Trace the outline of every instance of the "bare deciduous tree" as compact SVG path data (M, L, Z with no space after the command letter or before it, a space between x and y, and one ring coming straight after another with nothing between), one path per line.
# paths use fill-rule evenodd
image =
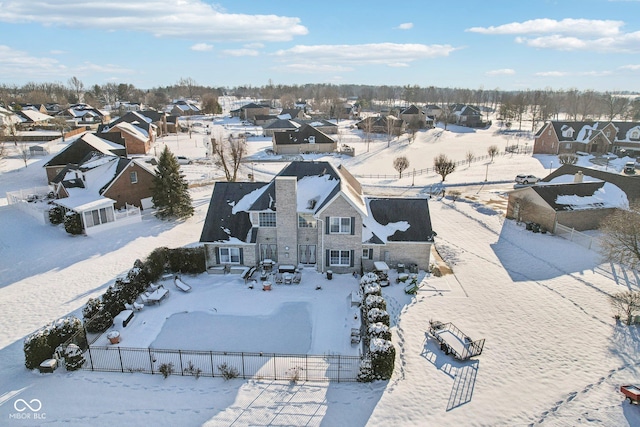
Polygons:
M629 325L632 323L634 315L640 310L640 292L628 290L626 291L622 291L610 296L610 303L618 315L624 315L626 324Z
M498 146L494 145L492 145L488 147L487 152L488 154L491 158L491 162L493 162L495 156L499 153L499 149Z
M469 167L471 163L475 158L475 157L474 153L470 150L466 152L466 157L465 157L468 164Z
M77 78L78 77L73 76L68 80L68 84L76 99L76 102L81 102L82 100L82 96L84 88L84 85L82 81Z
M222 138L212 139L212 152L215 162L223 169L227 181L231 182L235 182L237 178L237 172L240 166L242 159L246 153L246 139L242 136L236 138L230 135L226 142L226 144Z
M607 261L622 264L635 269L640 268L640 205L636 204L631 206L629 210L619 209L605 218L600 225L600 230L602 233L600 240L602 253Z
M445 154L441 154L434 158L434 169L442 178L443 183L446 178L446 176L455 171L455 162L451 161Z
M26 143L24 143L24 142L20 144L19 151L20 157L23 161L26 169L28 166L28 161L31 157L31 153L29 148Z
M394 169L396 169L399 173L399 178L402 178L402 174L404 170L406 170L409 166L409 161L406 156L401 156L394 159L393 164Z

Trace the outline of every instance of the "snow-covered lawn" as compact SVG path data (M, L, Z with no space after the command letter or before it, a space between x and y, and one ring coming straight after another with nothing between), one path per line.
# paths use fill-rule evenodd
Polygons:
M397 353L395 373L389 382L329 384L58 370L51 375L25 371L21 339L40 326L69 313L77 313L89 297L100 295L113 280L158 246L176 247L197 243L205 216L212 186L192 189L196 214L185 222L162 222L146 214L141 224L124 227L113 233L84 237L70 237L56 227L38 225L2 200L0 203L0 425L249 426L248 425L363 426L640 426L638 407L626 404L618 390L621 384L640 384L638 328L615 324L607 295L627 289L639 290L636 272L603 262L599 254L550 234L529 233L523 226L503 218L504 195L518 172L544 176L550 167L557 167L557 157L504 156L487 165L484 162L463 166L445 182L462 185L460 201L433 199L429 202L437 248L454 273L426 280L414 298L404 294L404 285L394 284L384 289ZM348 339L350 290L356 285L354 277L335 275L329 282L318 273L304 271L301 285L278 285L270 292L245 289L242 283L215 282L212 276L183 277L194 288L189 295L169 286L170 298L155 307L143 308L130 327L148 326L148 345L189 339L189 334L204 333L196 326L179 336L181 312L227 325L248 320L248 313L274 316L279 310L295 310L288 322L279 326L278 340L309 333L301 345L314 355L336 350L335 343L343 342L345 352L352 348ZM352 174L394 173L391 166L394 156L412 151L410 161L428 166L440 151L461 160L470 146L480 154L493 143L505 142L490 129L470 133L445 132L434 140L427 131L410 145L371 144L369 154L353 158L326 157L344 164ZM486 339L483 354L463 363L443 354L427 333L430 319L451 322L474 339ZM9 158L0 168L1 192L44 184L43 159L31 159L26 170L19 159ZM417 177L385 182L363 179L365 191L418 194L439 177ZM257 179L268 180L283 164L256 162L254 166ZM197 158L193 139L166 143L177 153ZM251 340L271 345L271 335L256 332ZM19 405L38 399L42 408L36 413ZM228 340L227 331L212 333L212 341ZM324 289L317 291L309 277L316 273ZM225 291L205 296L207 286ZM132 337L123 332L124 347ZM201 170L216 173L203 162ZM360 155L367 145L356 143ZM483 184L488 169L488 181L502 184Z

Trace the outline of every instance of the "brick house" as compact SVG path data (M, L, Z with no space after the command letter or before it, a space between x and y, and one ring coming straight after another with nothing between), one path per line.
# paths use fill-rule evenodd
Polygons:
M429 266L431 245L435 234L432 230L427 199L385 198L369 198L364 196L359 182L342 166L336 167L327 162L309 162L297 161L289 164L271 182L219 182L215 184L200 240L205 246L207 269L214 269L223 265L255 266L266 259L280 263L313 268L323 272L329 269L337 273L359 272L370 269L375 261L399 262L416 265L426 271Z
M83 222L83 228L87 234L127 223L140 221L140 209L151 206L152 189L155 171L147 164L139 160L92 152L78 165L69 165L52 180L53 190L56 199L54 203L68 211L73 211L80 214Z
M426 122L426 114L413 104L408 107L401 110L399 114L399 118L401 119L408 125L414 122L419 123L419 128L423 129L427 127Z
M578 122L548 121L538 131L535 136L533 154L557 154L582 152L592 154L604 154L610 152L623 156L640 157L640 122Z
M278 154L322 153L334 152L337 147L337 142L327 135L310 125L302 125L291 130L275 131L272 135L272 143L273 151ZM296 125L296 123L288 121Z

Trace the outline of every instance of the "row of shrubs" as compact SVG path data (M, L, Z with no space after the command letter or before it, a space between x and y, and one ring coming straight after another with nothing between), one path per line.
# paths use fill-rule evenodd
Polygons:
M102 332L111 326L116 315L125 309L125 304L132 304L149 286L152 282L157 281L166 271L190 274L200 274L206 270L204 248L200 247L170 249L165 247L157 248L149 254L145 261L136 260L133 267L128 272L125 277L120 277L115 280L114 284L109 287L102 296L89 299L82 311L87 331L93 333Z
M41 363L46 360L52 358L58 347L62 345L73 337L80 337L81 345L83 340L86 348L86 338L83 331L82 321L74 316L69 316L57 320L32 333L24 339L23 347L25 356L25 365L27 369L33 369L38 368Z
M114 284L108 287L102 296L89 299L82 311L84 322L74 316L59 319L31 334L24 339L25 366L29 369L35 369L44 361L53 357L58 347L72 341L81 349L86 349L88 345L86 340L85 331L93 333L103 332L113 324L113 318L125 308L125 304L131 304L148 288L149 284L158 280L166 271L188 274L198 274L205 271L204 247L180 248L171 249L164 247L153 250L144 261L136 260L133 266L124 277L117 278ZM73 357L68 357L67 369L71 370L79 368L84 360L77 357L77 351L73 351Z
M69 234L76 235L82 234L83 230L82 222L80 214L69 210L66 214L63 208L57 205L50 208L48 213L50 222L53 225L58 225L64 223L64 228Z
M375 380L389 380L393 373L395 361L395 348L391 342L390 317L387 311L386 301L382 296L382 289L380 285L378 276L374 273L367 273L361 278L360 289L364 297L362 308L362 313L366 328L365 344L368 344L368 356L363 360L358 377L359 381L368 382Z

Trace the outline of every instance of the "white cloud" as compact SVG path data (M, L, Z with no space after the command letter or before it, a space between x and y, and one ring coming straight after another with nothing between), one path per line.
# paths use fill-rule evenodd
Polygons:
M604 20L572 19L568 18L559 21L551 19L537 19L520 22L515 22L498 26L482 27L476 27L470 28L464 31L486 34L497 34L501 35L508 34L564 34L590 36L614 36L620 33L620 28L624 25L624 21Z
M396 63L390 63L386 66L399 68L404 67L409 67L409 64L405 63L400 62Z
M578 72L556 71L537 72L534 75L542 77L564 77L575 76L598 77L607 76L612 74L612 71L582 71Z
M262 43L254 42L256 43L248 43L242 46L245 48L250 49L259 49L264 48L265 45Z
M404 30L408 30L413 28L413 23L401 23L397 28L397 29Z
M300 24L299 18L270 15L231 14L202 0L114 0L107 2L100 0L35 0L27 2L23 0L9 0L0 2L0 21L12 23L36 23L74 28L88 28L109 31L134 31L153 34L158 37L171 37L192 40L219 41L289 41L296 36L308 34L307 28Z
M135 72L134 70L112 64L97 64L86 62L78 66L73 67L74 72L80 75L88 73L99 73L122 74L131 74Z
M224 55L231 56L239 57L244 56L258 56L259 54L260 53L256 50L250 49L230 49L226 50L221 51Z
M606 37L594 39L583 39L558 35L554 35L534 38L528 38L520 37L516 38L516 42L525 44L531 47L551 49L567 51L580 50L600 52L617 52L640 53L640 31L625 34L614 37Z
M568 72L554 71L548 71L544 72L538 72L533 75L544 77L563 77L569 75L569 73Z
M300 63L293 63L295 64L290 64L279 67L276 69L280 70L284 69L290 72L297 73L303 73L307 74L318 73L322 73L347 72L354 71L354 69L350 67L339 66L335 65L320 64Z
M515 74L515 70L507 68L503 69L499 69L487 71L485 74L490 76L497 75L513 75Z
M210 51L213 49L213 45L212 45L205 43L197 43L197 44L192 45L190 49L194 51Z
M374 64L389 65L401 63L407 64L420 59L442 57L447 56L458 48L447 45L401 44L387 43L377 44L347 45L298 45L288 49L276 51L275 55L283 60L298 63L305 62L319 64L369 65Z
M22 77L33 78L59 78L61 74L66 74L67 70L65 66L59 63L56 59L43 57L37 57L31 56L26 52L15 50L5 45L0 45L0 78L9 78L13 79L18 75Z
M627 65L619 67L621 69L635 71L639 71L640 69L640 64L631 64Z

